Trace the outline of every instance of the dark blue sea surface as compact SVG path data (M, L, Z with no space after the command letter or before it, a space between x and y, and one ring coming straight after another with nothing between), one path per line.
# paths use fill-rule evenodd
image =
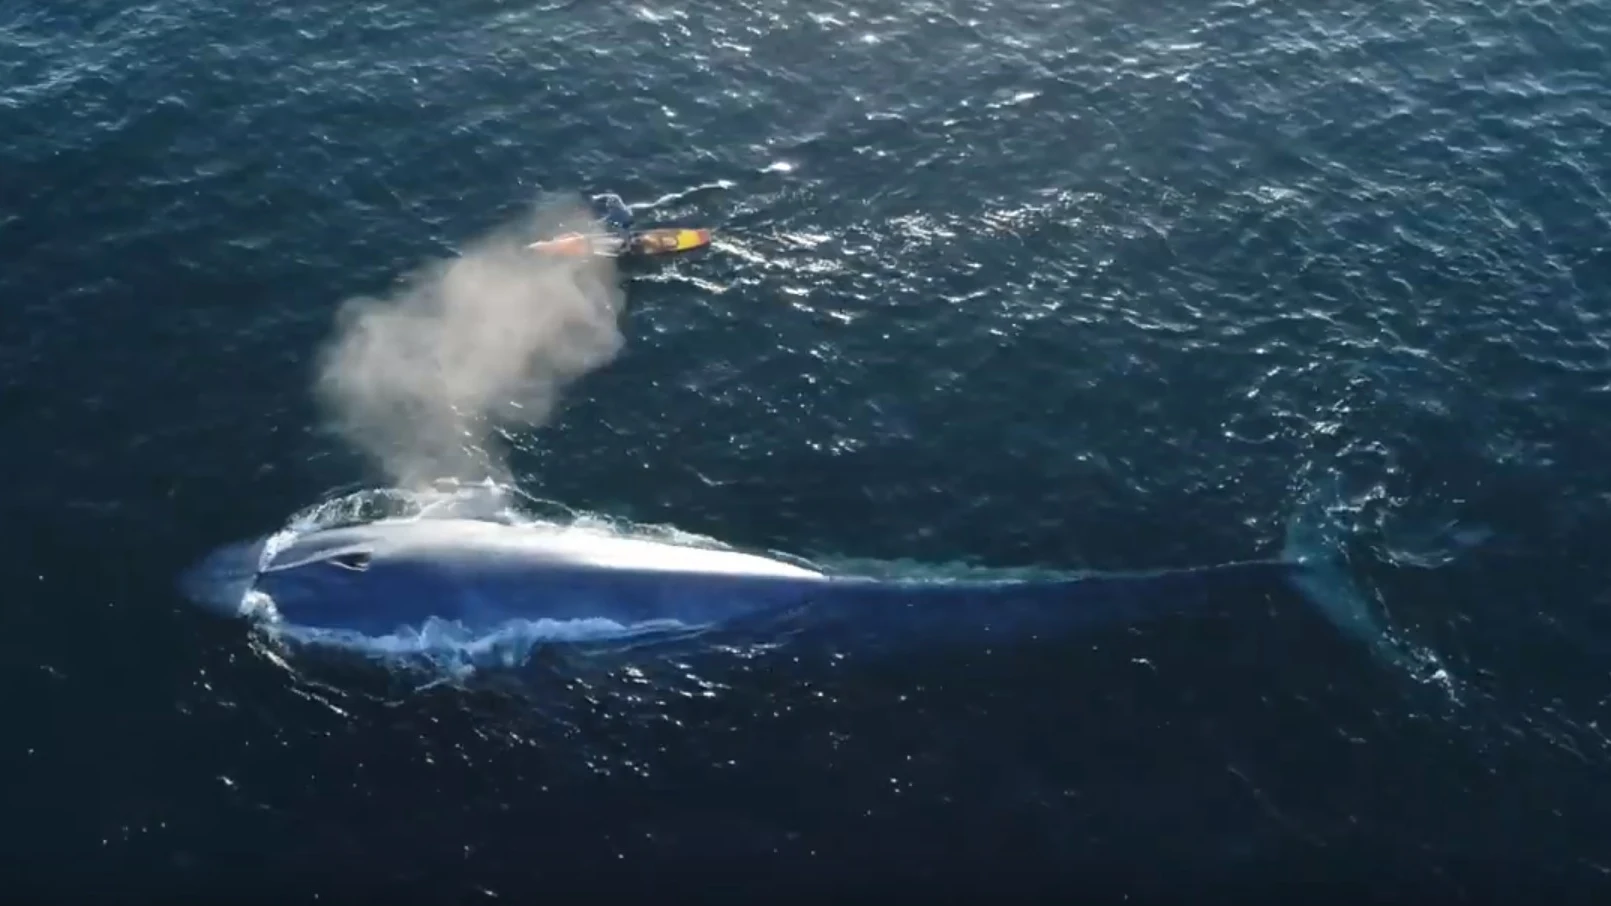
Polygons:
M1210 894L1590 898L1611 874L1611 592L1611 304L1611 7L1602 0L1317 0L1311 3L988 0L647 3L52 3L0 1L0 469L9 478L0 654L10 704L4 752L7 890L109 901L335 899L360 892L442 902L628 892L762 898L1054 891L1202 899ZM587 514L821 559L1124 571L1273 557L1305 495L1330 488L1339 552L1403 659L1378 658L1295 593L1102 635L872 659L803 647L595 669L539 654L525 676L436 683L339 658L308 663L181 599L175 577L201 554L385 477L330 427L312 387L339 309L518 217L542 194L612 191L639 206L639 221L714 227L713 249L629 273L622 353L569 388L550 424L506 429L521 490Z

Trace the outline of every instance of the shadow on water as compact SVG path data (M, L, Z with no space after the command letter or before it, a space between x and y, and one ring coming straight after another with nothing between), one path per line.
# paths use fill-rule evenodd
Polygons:
M236 664L225 687L195 693L185 707L189 746L207 752L224 783L189 820L232 824L230 842L187 850L190 881L211 887L250 877L297 890L391 887L457 897L472 889L643 892L720 885L735 897L901 886L906 891L964 887L1122 889L1133 894L1284 889L1284 878L1360 885L1375 893L1449 890L1447 876L1537 879L1570 868L1549 839L1513 840L1505 826L1518 809L1536 811L1465 731L1442 688L1416 683L1338 627L1290 585L1222 585L1193 613L1056 640L903 648L898 656L847 643L842 627L814 624L760 646L746 627L666 646L609 652L550 645L520 669L448 681L432 674L385 670L327 653L284 660L272 648L218 640ZM149 850L138 843L123 851L132 870ZM318 765L311 775L285 772L283 764Z
M1446 836L1438 806L1496 792L1477 766L1463 767L1458 742L1440 720L1414 717L1401 682L1315 617L1292 617L1294 601L1271 601L1270 613L1249 615L1245 601L1141 630L1114 631L1073 644L1033 644L882 659L849 657L804 635L769 650L718 647L589 669L557 650L511 677L405 689L406 678L330 663L269 695L250 724L278 716L281 753L320 767L313 786L235 744L230 775L239 801L228 807L278 860L317 887L340 886L336 865L367 865L366 877L431 886L485 885L493 890L650 888L714 882L755 896L780 883L792 890L978 882L1177 892L1207 884L1282 886L1269 873L1349 864L1365 853L1380 870L1372 887L1426 880L1428 846ZM1470 821L1470 808L1449 861L1523 853ZM236 843L196 858L221 878L272 869L232 854ZM317 806L316 834L295 839Z
M19 888L198 892L272 891L278 896L388 891L455 901L492 893L714 891L734 897L809 896L850 890L1121 889L1135 895L1281 890L1317 879L1378 894L1510 889L1594 878L1583 859L1603 837L1596 767L1538 746L1493 744L1470 726L1490 718L1450 704L1443 689L1415 683L1345 635L1289 586L1231 589L1189 614L1062 639L905 651L897 658L846 650L842 633L798 631L773 646L711 636L684 648L598 654L552 645L519 671L449 682L333 656L290 657L227 622L203 617L168 594L177 557L142 562L113 553L50 580L57 601L119 601L95 625L127 641L103 650L95 673L72 655L55 612L11 614L11 630L37 637L33 670L15 686L22 701L57 718L30 737L11 806L34 829L34 854L11 873ZM38 562L66 562L96 538L55 532L45 523L23 543ZM77 788L33 782L76 769ZM95 874L67 870L93 855Z
M173 598L171 581L184 562L164 537L130 545L132 523L111 514L75 525L40 517L10 563L59 564L34 606L7 615L11 638L35 638L18 697L51 721L33 720L11 803L37 842L27 864L14 864L18 889L176 891L300 895L390 891L457 901L477 893L723 891L735 899L900 888L903 892L1110 888L1138 895L1281 890L1318 879L1378 895L1540 889L1598 877L1588 857L1604 842L1600 757L1536 743L1546 727L1486 711L1493 699L1451 703L1446 688L1416 682L1346 635L1291 585L1222 586L1193 612L1064 638L884 652L847 646L842 627L802 628L764 646L741 634L610 655L551 645L518 671L450 681L329 654L287 653ZM102 646L92 669L50 601L107 602L94 631L122 643ZM1481 577L1472 567L1372 568L1370 586L1387 594ZM66 771L81 779L74 789L43 781ZM93 855L95 876L68 870ZM1494 729L1509 719L1521 728L1511 739Z

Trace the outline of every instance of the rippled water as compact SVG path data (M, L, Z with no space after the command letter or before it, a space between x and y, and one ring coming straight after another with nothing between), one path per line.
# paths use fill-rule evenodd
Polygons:
M403 2L242 10L196 4L0 4L0 464L12 479L3 655L13 702L8 806L25 829L6 868L19 886L58 891L426 891L448 898L690 883L772 893L873 885L1068 885L1194 893L1348 883L1367 893L1467 893L1605 884L1605 711L1608 350L1606 146L1611 8L1599 3L1015 3L521 4L475 0L441 8ZM1069 643L871 664L788 648L595 673L556 654L511 688L460 688L342 663L299 663L178 600L173 577L186 561L375 478L321 423L309 387L337 308L518 214L541 191L620 191L647 221L712 225L720 235L712 252L633 275L623 356L573 389L554 425L510 434L525 489L578 510L807 556L1065 569L1182 566L1273 554L1304 490L1338 479L1350 568L1403 643L1447 670L1443 682L1375 662L1298 601L1227 602L1224 615Z

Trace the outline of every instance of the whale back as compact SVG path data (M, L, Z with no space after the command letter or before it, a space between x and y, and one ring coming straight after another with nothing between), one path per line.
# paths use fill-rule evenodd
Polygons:
M256 588L271 599L280 618L293 624L378 635L440 619L476 630L515 620L610 620L626 626L665 621L697 626L794 601L827 577L806 567L743 552L698 548L568 527L513 525L464 519L425 519L385 521L308 533L274 554L256 578Z
M1269 611L1295 592L1315 605L1315 588L1337 589L1322 567L1290 560L1240 562L1188 569L1005 580L831 576L794 563L730 550L697 548L588 530L435 518L387 521L303 533L279 549L266 539L219 549L186 572L181 585L196 602L239 616L251 590L271 600L271 610L248 609L290 628L411 645L437 639L608 639L668 631L674 638L719 627L734 640L758 639L891 653L940 645L977 646L1076 635L1106 627L1132 627L1171 615L1226 607Z

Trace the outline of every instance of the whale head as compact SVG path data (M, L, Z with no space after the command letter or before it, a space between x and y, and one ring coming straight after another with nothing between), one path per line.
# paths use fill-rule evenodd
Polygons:
M482 629L515 620L604 620L626 627L669 620L693 626L796 601L827 577L811 569L752 554L692 547L557 526L534 526L445 518L385 521L304 533L270 554L262 541L227 547L215 552L187 573L182 581L189 597L216 610L238 615L249 591L268 597L280 621L301 626L378 635L421 626L434 619Z

